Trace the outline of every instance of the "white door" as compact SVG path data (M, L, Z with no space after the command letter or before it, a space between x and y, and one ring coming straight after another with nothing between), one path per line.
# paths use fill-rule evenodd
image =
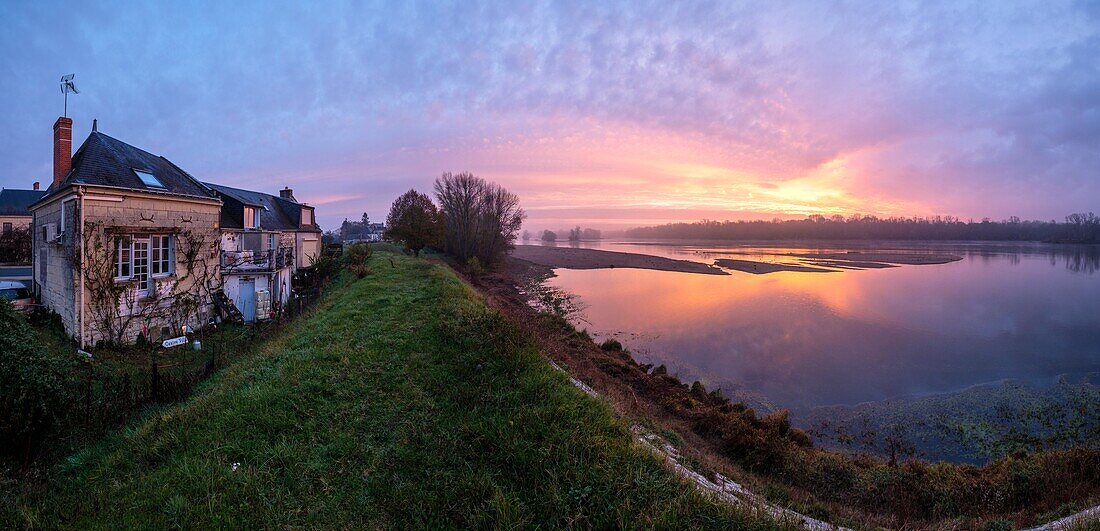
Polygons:
M239 284L237 305L247 323L255 320L256 300L255 283L255 279L240 279Z

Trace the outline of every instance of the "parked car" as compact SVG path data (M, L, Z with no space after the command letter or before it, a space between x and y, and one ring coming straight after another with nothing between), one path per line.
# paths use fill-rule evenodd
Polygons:
M0 281L0 298L9 300L16 311L27 312L32 310L36 302L32 295L30 290L23 282L15 281Z

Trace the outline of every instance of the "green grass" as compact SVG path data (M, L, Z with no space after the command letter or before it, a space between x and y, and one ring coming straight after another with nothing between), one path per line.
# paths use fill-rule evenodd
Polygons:
M554 371L513 327L485 308L444 266L391 253L375 253L368 277L337 287L312 315L303 317L252 357L236 363L203 385L191 399L150 416L62 461L43 481L0 502L0 516L15 526L96 528L139 527L401 527L576 527L775 528L778 524L715 501L675 478L658 460L634 444L624 424L614 418L607 406L572 387L564 376Z

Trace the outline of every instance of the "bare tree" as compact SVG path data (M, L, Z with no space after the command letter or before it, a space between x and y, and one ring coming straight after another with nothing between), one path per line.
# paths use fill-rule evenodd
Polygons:
M489 265L513 247L519 230L525 217L525 213L521 207L519 197L495 183L488 183L484 190L479 213L481 220L479 224L477 255L482 264Z
M517 196L497 184L488 182L470 173L444 173L440 178L436 179L434 189L444 221L443 240L445 251L464 262L476 257L483 265L489 266L514 245L517 233L522 225L525 215Z
M475 256L474 247L479 222L478 207L486 182L470 173L452 174L448 172L437 178L434 184L434 190L444 218L444 250L464 262Z

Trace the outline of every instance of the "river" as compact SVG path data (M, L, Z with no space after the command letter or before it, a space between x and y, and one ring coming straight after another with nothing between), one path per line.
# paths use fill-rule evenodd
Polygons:
M1046 244L881 242L795 244L606 240L579 245L599 249L640 253L709 263L724 257L764 261L791 261L790 255L818 252L884 251L952 253L963 258L952 263L818 273L785 271L759 275L735 271L723 276L631 269L559 270L547 283L573 295L580 308L570 319L600 339L615 337L643 363L662 364L687 382L698 380L764 410L790 409L796 423L812 429L833 416L839 421L855 422L854 412L907 412L907 422L933 414L912 412L918 402L925 409L940 402L919 401L927 397L968 397L981 403L990 395L1004 396L1004 385L1020 386L1038 395L1060 382L1086 386L1092 393L1100 368L1100 248ZM919 452L945 459L978 460L978 449L947 446L943 439L916 445ZM951 403L971 410L982 409L957 400ZM874 418L870 425L882 431L882 418ZM972 396L974 389L985 389L985 395Z

